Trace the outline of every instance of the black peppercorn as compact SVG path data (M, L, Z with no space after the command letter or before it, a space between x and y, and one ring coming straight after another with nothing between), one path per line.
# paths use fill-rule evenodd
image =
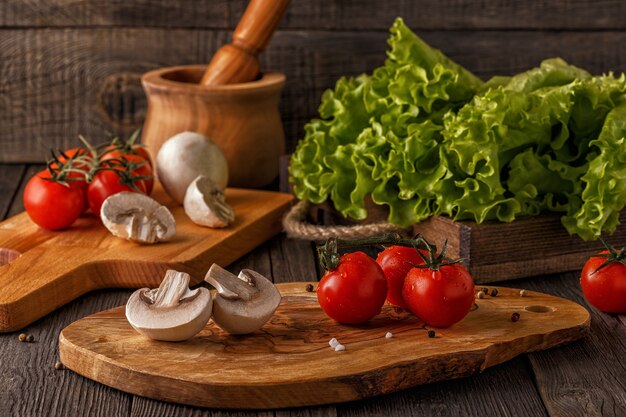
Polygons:
M436 335L435 331L433 330L428 330L428 337L430 338L434 338Z
M512 322L516 322L519 321L520 317L520 314L516 312L514 312L511 316L511 320Z
M307 284L305 289L306 289L307 292L313 292L314 288L313 284Z
M28 334L26 338L26 342L30 342L28 343L34 342L34 336L32 334Z
M489 289L485 287L481 289L482 292L486 294L490 293L489 292Z
M493 297L497 296L498 294L498 290L495 288L492 290L490 295Z

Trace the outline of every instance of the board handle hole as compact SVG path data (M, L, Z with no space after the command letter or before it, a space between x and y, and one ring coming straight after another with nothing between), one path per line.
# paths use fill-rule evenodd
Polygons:
M551 307L542 305L532 305L525 307L526 312L527 311L537 313L549 313L554 312L555 309Z
M4 248L0 248L0 267L8 264L18 258L21 254L20 252L10 249Z

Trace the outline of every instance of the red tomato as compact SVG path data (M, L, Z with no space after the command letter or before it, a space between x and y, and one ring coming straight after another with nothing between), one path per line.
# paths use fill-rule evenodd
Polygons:
M119 150L112 150L101 156L101 161L114 160L120 161L125 160L127 163L142 164L132 171L133 176L137 176L152 177L141 181L145 184L146 193L150 195L153 189L154 181L153 174L153 170L148 157L148 159L136 154L125 153Z
M92 182L89 184L87 192L87 198L92 212L99 217L102 205L109 196L125 191L135 191L132 187L124 183L117 172L110 170L102 170L95 175ZM133 183L137 189L144 194L147 192L145 183L142 181L137 181Z
M385 276L379 265L371 258L362 252L353 252L342 256L336 269L325 273L318 286L317 295L320 306L329 317L341 323L347 323L351 324L364 323L380 313L387 294L387 284Z
M403 296L411 312L429 325L437 327L448 327L463 319L469 312L474 302L474 284L469 272L463 265L455 263L440 265L437 270L426 268L414 268L409 271L404 282Z
M142 145L127 142L120 144L117 142L113 142L117 144L107 146L105 149L106 152L101 159L109 159L112 157L106 158L104 157L110 153L118 156L111 156L116 159L120 155L136 155L142 157L152 168L153 165L150 154L146 147Z
M66 185L46 179L52 178L51 174L48 170L44 170L33 176L28 182L24 191L24 206L31 220L41 227L50 230L57 230L69 227L80 215L83 211L85 204L85 194L82 188L78 185L70 182Z
M607 259L603 257L592 256L588 259L583 268L580 280L581 286L584 294L589 303L602 311L609 313L626 313L626 266L620 261L616 260L610 263L598 270L598 269ZM603 255L610 253L606 250L599 253Z
M71 167L74 171L68 173L66 177L71 179L67 182L77 186L83 189L86 197L87 189L86 175L90 172L92 160L83 161L74 159L89 155L89 158L93 158L92 154L83 148L73 148L63 152L62 154L57 155L57 160L63 165L67 165L70 160L72 165ZM50 165L52 169L56 170L59 169L59 164L53 161ZM87 199L85 198L84 212L88 209Z
M75 160L78 158L88 155L88 152L83 148L73 148L63 152L63 153L56 156L62 166L67 164L71 161L72 165L71 167L74 171L69 173L67 178L77 179L81 180L70 181L79 185L86 190L87 184L85 180L85 176L90 170L90 165L88 161ZM51 169L57 170L61 167L54 161L50 165Z
M425 263L415 248L404 246L392 246L385 249L378 254L376 261L381 267L386 276L388 288L387 300L390 304L404 308L408 308L402 296L402 291L406 275L408 271L417 265L421 265ZM422 250L423 255L427 255L427 252Z

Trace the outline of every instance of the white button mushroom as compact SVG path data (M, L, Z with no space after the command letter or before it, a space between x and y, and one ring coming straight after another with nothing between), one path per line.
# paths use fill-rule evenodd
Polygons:
M225 189L228 181L228 167L226 158L220 148L209 138L201 134L193 132L183 132L168 139L161 147L156 157L157 176L167 193L177 202L182 204L188 187L199 175L203 175L213 180L221 190Z
M189 218L196 224L213 228L222 228L227 226L233 222L235 218L234 210L227 204L224 194L214 181L205 176L198 176L189 186L186 192L184 200L184 209Z
M238 277L217 265L213 264L204 279L216 288L218 293L215 299L213 310L213 320L221 328L231 334L248 334L260 329L270 318L280 303L281 295L272 282L257 272L249 269L242 270Z
M171 212L165 207L152 198L140 193L130 192L121 192L108 197L102 205L101 218L104 225L113 235L126 239L146 243L152 243L170 240L176 233L175 220Z
M126 305L126 317L131 326L140 333L150 338L163 341L180 341L189 339L202 330L209 320L212 312L212 299L210 291L202 287L191 291L188 286L190 279L189 274L172 270L168 270L158 289L143 288L133 292Z

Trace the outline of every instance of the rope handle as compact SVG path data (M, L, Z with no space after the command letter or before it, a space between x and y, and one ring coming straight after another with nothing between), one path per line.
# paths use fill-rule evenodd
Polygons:
M292 206L290 210L283 219L283 228L289 237L299 239L316 241L321 240L325 240L330 238L353 239L384 235L393 232L401 232L403 229L386 221L367 224L360 224L348 226L325 226L309 224L306 220L306 216L311 206L309 202L303 200Z

